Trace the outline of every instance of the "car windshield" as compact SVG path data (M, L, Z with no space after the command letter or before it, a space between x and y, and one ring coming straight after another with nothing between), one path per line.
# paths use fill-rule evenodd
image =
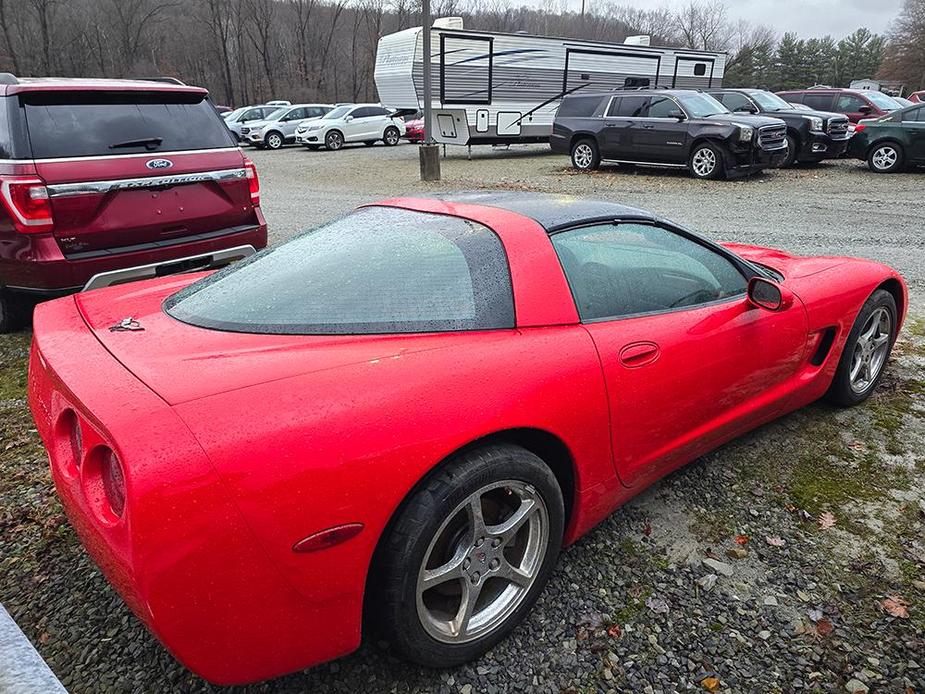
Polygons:
M340 118L350 111L351 106L340 106L342 107L337 107L330 111L321 118L325 119L336 119Z
M729 113L729 111L724 105L708 94L698 93L694 94L685 94L676 96L681 104L689 116L695 118L701 118L719 114Z
M465 219L383 206L374 206L361 209L195 282L167 299L163 307L168 314L181 321L202 327L236 332L296 334L374 334L514 328L512 287L506 257L499 238L489 228Z
M773 93L765 91L754 91L747 94L764 110L769 111L788 110L793 109L791 105L783 99Z
M901 108L900 104L881 92L872 90L867 92L866 91L867 98L878 107L884 110L892 111Z
M291 108L287 106L287 107L278 108L265 117L264 120L277 120L283 116Z

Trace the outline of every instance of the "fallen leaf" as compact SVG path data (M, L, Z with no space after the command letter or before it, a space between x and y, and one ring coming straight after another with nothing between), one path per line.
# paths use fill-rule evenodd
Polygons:
M701 682L702 687L706 690L710 692L717 692L720 686L720 682L718 678L710 676L711 677L705 677Z
M715 585L717 581L717 575L712 573L704 576L697 580L698 585L706 591L710 591Z
M831 512L827 511L822 513L819 517L818 522L820 529L827 530L833 527L837 523L835 516Z
M856 440L849 444L850 449L858 451L862 451L866 449L866 444L861 441Z
M766 536L766 543L771 546L780 548L785 546L786 542L778 536Z
M622 627L618 624L612 624L607 630L607 635L613 638L618 638L622 636Z
M813 609L808 612L808 615L811 621L815 623L819 621L823 618L823 614L821 610L817 609Z
M909 617L908 607L909 603L900 596L892 595L883 600L881 604L885 611L892 616L905 619Z
M42 632L39 636L37 641L41 644L46 644L49 640L51 635L47 632Z
M643 529L643 533L646 537L650 536L652 531L651 524L648 522L646 522Z
M743 546L749 543L749 537L744 535L737 535L734 541L738 544Z
M826 618L820 618L816 623L815 628L817 636L825 636L831 633L834 628L830 620Z

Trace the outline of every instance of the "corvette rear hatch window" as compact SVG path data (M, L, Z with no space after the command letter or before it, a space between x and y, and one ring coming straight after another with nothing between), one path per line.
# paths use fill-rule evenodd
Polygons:
M168 298L164 306L168 314L181 321L206 328L249 333L336 334L398 333L512 328L514 324L513 294L506 257L499 239L490 229L468 220L389 207L366 207L200 280Z
M33 158L50 158L148 153L233 147L235 143L226 126L204 94L183 92L76 92L55 91L51 92L27 92L20 96L25 111Z

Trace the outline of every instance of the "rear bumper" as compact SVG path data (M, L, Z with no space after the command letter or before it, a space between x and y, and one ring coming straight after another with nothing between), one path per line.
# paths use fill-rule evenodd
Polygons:
M267 245L267 228L262 215L258 215L259 224L204 234L176 241L162 241L120 248L78 253L65 256L52 235L15 235L13 252L5 252L0 259L0 283L11 291L26 293L40 297L52 297L83 289L94 278L101 275L109 276L113 273L124 273L152 266L164 268L153 275L141 274L137 279L169 273L169 266L187 259L221 254L228 250L247 246L257 250ZM202 269L210 264L201 263L185 269ZM186 271L180 265L173 271ZM114 281L95 285L104 286Z
M173 409L123 367L88 329L72 296L42 305L36 310L34 338L29 369L29 405L48 455L55 486L65 512L89 555L136 615L184 665L202 677L219 684L238 684L270 678L345 654L359 645L361 606L319 594L312 601L292 586L260 545L204 450ZM122 463L126 487L126 507L121 519L101 515L94 479L93 452L101 444L114 449ZM305 554L304 570L335 597L342 588L326 584L328 553ZM79 466L75 461L68 436L61 426L65 409L74 412L81 426L83 454ZM123 333L127 340L139 338L137 334ZM289 537L279 539L288 548Z

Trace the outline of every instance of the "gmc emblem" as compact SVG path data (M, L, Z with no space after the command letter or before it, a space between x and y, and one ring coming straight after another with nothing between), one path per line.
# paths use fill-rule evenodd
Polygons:
M173 162L167 159L153 159L146 162L146 167L150 169L160 170L161 169L167 169L173 167Z

